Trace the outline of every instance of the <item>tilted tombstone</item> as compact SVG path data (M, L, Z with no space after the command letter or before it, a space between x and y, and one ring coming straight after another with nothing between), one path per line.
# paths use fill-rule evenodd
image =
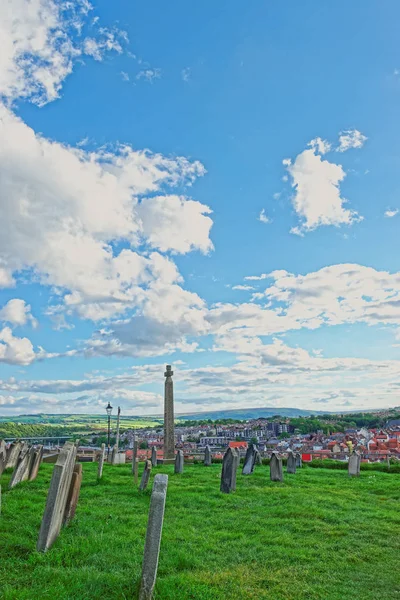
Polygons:
M141 583L139 595L139 600L151 600L156 582L164 515L167 490L168 480L168 476L163 474L157 474L154 479L154 483L151 497L145 543L142 571Z
M21 482L28 479L29 471L34 450L33 446L29 449L26 447L21 450L18 460L11 477L9 484L9 488L12 489Z
M135 459L134 470L134 482L136 486L138 482L138 475L139 459L137 458Z
M155 467L157 466L157 451L155 446L153 446L152 449L151 458L152 466Z
M204 465L207 466L211 466L212 462L212 454L209 445L207 445L205 449L204 458Z
M178 450L175 457L175 462L174 471L177 475L183 473L184 467L184 457L183 450Z
M258 449L256 450L256 454L255 463L258 465L262 465L262 458L260 453Z
M296 468L302 468L302 457L300 453L299 452L295 454L296 464Z
M38 473L43 456L43 445L39 445L34 451L29 470L28 478L30 482L31 481L35 480L38 474Z
M152 465L150 460L146 460L144 469L139 487L140 490L143 491L146 489L149 482L151 472L152 468Z
M359 476L360 474L360 469L361 459L360 454L356 451L350 455L348 463L348 472L349 476Z
M105 458L105 443L102 443L101 448L100 455L99 453L98 468L97 476L100 480L102 478L104 462Z
M82 480L82 464L76 463L74 466L72 477L69 490L68 496L64 513L63 524L66 525L74 518L79 497Z
M64 516L74 468L77 450L76 446L72 442L67 442L61 450L56 463L54 467L49 489L45 508L42 520L37 546L37 551L45 551L49 549L56 540L60 532Z
M6 467L7 461L7 453L6 446L4 440L1 440L0 443L0 478L2 474Z
M271 458L270 461L270 477L271 481L283 481L283 475L282 460L278 455L276 452L272 452Z
M237 470L239 466L240 462L240 453L238 449L234 449L233 452L233 467L232 474L231 489L232 491L236 491L236 484Z
M296 472L296 458L293 452L289 450L287 458L287 473L290 474L295 474Z
M256 456L258 451L255 445L251 443L250 443L247 449L244 461L242 472L243 475L249 475L249 474L253 473L256 461Z
M236 476L237 458L236 453L229 447L226 451L223 458L221 477L220 491L224 493L230 493L232 490L232 482Z
M132 473L134 473L135 469L135 463L137 458L138 450L138 442L135 437L133 445L132 464Z
M22 443L18 441L17 442L13 442L8 449L7 453L7 457L6 468L15 468L16 465L22 448Z

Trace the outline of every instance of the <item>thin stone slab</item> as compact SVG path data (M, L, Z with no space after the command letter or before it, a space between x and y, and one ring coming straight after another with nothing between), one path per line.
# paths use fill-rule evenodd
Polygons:
M295 474L296 472L296 458L293 452L291 451L288 452L287 463L287 473L290 474Z
M232 490L232 482L236 476L237 456L233 449L229 447L226 451L223 458L220 487L220 491L224 493L230 493Z
M139 487L140 490L143 491L146 489L149 482L151 472L152 468L152 465L150 460L146 460L144 469Z
M104 462L105 460L105 443L102 443L101 448L100 454L99 455L98 466L98 470L97 475L98 479L101 479L102 478Z
M138 475L139 459L137 458L135 459L134 470L134 482L136 486L138 483Z
M156 447L153 446L152 450L151 457L152 466L155 467L157 466L157 452Z
M134 473L135 467L135 462L137 458L138 452L138 439L137 441L135 437L133 445L132 464L132 473Z
M182 474L184 469L184 455L182 450L178 450L176 454L175 461L174 472L177 474Z
M164 375L166 377L164 395L164 448L163 455L164 459L174 459L175 449L174 426L174 405L173 382L172 378L173 372L170 365L167 365Z
M361 459L360 454L356 451L350 455L348 463L348 474L353 477L355 476L359 476L360 474L360 469Z
M300 453L296 453L295 455L296 463L296 468L302 468L302 457Z
M22 443L18 441L17 442L11 443L11 444L7 452L7 457L6 468L15 468L16 465L22 448Z
M6 467L7 461L7 453L6 446L4 440L1 440L0 443L0 478L2 474Z
M113 464L112 465L116 464L116 455L118 451L117 452L117 447L118 446L114 445L111 452L109 456L109 463Z
M10 490L20 483L28 479L29 471L34 450L33 447L29 449L26 447L21 450L19 458L17 463L12 474L9 484Z
M77 450L76 446L72 442L67 442L62 449L54 467L41 526L37 546L37 551L47 551L53 544L56 540L60 532L64 516L74 468Z
M256 452L255 464L256 463L258 465L262 465L262 458L260 453L258 449Z
M139 596L139 600L151 600L153 595L157 574L165 507L168 482L168 476L163 474L157 474L154 479L154 483L151 498L145 544L142 571L142 575Z
M243 475L248 475L253 473L256 461L256 456L258 451L255 445L251 443L250 443L247 449L244 461L242 472Z
M212 462L212 454L209 445L207 445L205 449L204 458L204 465L207 466L211 466Z
M67 500L64 515L63 524L66 525L74 518L76 510L77 505L79 498L82 480L82 464L76 463L74 467Z
M42 462L43 454L44 448L43 450L43 445L40 445L34 450L33 455L30 466L29 471L28 479L31 481L35 480L38 474L41 462Z
M237 472L240 462L240 453L238 449L233 449L233 468L232 472L231 489L232 491L236 491L236 486Z
M270 461L270 477L271 481L283 481L283 475L282 460L278 455L276 452L272 452L272 455Z

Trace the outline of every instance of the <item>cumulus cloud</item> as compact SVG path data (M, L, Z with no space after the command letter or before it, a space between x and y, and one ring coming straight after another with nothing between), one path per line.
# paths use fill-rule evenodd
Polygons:
M11 328L5 326L0 332L0 362L18 365L30 365L37 357L32 344L28 338L22 338L14 337Z
M339 145L337 148L337 152L344 152L352 148L358 149L362 147L368 138L359 131L355 129L345 131L341 132L339 136Z
M385 217L388 218L392 218L396 216L399 212L399 209L387 209L384 214Z
M4 321L9 323L15 326L20 326L24 325L29 321L33 327L37 327L37 322L35 318L31 315L31 309L30 305L26 304L24 300L20 299L10 299L0 310L0 321Z
M316 150L319 154L324 154L330 151L332 147L332 144L326 140L323 140L319 137L317 137L312 140L308 144L311 148Z

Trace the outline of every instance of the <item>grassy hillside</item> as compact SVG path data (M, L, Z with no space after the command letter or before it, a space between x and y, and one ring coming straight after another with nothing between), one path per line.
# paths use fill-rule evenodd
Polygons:
M186 465L184 475L173 475L173 467L159 467L152 471L170 474L156 596L160 600L230 600L234 598L276 600L341 600L348 597L375 600L378 588L387 600L398 598L400 590L398 560L400 546L399 475L363 471L359 479L349 479L346 472L305 467L294 476L286 475L284 483L270 483L268 466L260 466L252 477L238 476L237 493L222 496L219 491L220 464L210 467ZM0 518L1 558L0 565L0 597L5 600L101 600L135 599L140 576L150 492L140 493L134 488L129 466L113 467L105 464L103 481L96 482L96 464L84 464L84 481L75 521L61 535L53 548L45 555L36 553L35 546L52 470L52 465L42 465L38 479L3 493L3 509ZM1 483L5 491L9 475L3 475Z

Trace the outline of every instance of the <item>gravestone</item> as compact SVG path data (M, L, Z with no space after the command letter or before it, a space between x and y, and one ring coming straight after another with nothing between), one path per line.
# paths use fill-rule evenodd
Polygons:
M247 449L244 461L242 472L243 475L248 475L252 473L253 473L255 465L256 460L256 456L258 451L254 444L250 443Z
M207 466L211 466L212 462L212 454L209 445L207 445L205 449L204 458L204 465Z
M139 487L140 490L143 491L146 489L149 481L152 468L152 465L150 460L146 460L145 463L144 469Z
M157 466L157 452L156 447L153 446L152 448L152 452L151 457L152 466L155 467Z
M7 457L6 468L15 468L16 465L22 448L22 443L18 441L17 442L11 443L11 444L7 452Z
M82 480L82 464L78 463L74 465L74 467L71 481L67 500L64 515L63 524L66 525L74 518L79 497Z
M31 481L35 480L38 474L41 462L42 462L43 454L43 445L40 445L34 450L29 472L28 478L30 482Z
M0 478L2 474L6 467L7 461L7 453L6 446L4 440L1 440L0 443Z
M184 469L184 457L183 450L178 450L175 457L175 461L174 472L177 474L182 474Z
M300 453L296 453L295 455L296 461L296 468L302 468L302 457Z
M138 441L135 436L133 444L132 463L132 473L134 473L135 467L135 463L138 453Z
M56 463L54 467L49 489L45 508L42 520L37 546L37 551L47 551L53 544L59 535L63 521L73 473L77 450L76 446L72 442L67 442L61 450Z
M109 456L109 461L107 461L113 465L115 464L117 452L117 447L118 446L114 445L111 452Z
M229 447L226 451L223 458L220 487L220 491L224 493L230 493L232 490L232 483L235 482L236 475L237 461L237 456L235 452Z
M271 481L283 481L283 475L282 460L278 455L276 452L272 452L271 458L270 461L270 477Z
M166 378L165 382L164 401L164 438L163 461L170 461L174 460L175 449L174 426L174 407L173 384L172 376L174 375L170 365L167 365L164 375Z
M12 489L21 482L28 479L29 471L34 450L33 446L30 449L24 447L21 451L18 460L11 477L9 484L9 488Z
M105 458L105 443L102 443L101 448L100 455L99 453L98 468L97 476L100 480L102 478L104 462Z
M287 458L287 473L290 474L295 474L296 472L296 458L293 452L289 450Z
M135 459L134 470L134 482L136 486L138 483L138 473L139 459L137 458Z
M239 466L240 462L240 453L238 449L233 449L233 467L232 474L231 489L232 491L236 491L236 486L237 470Z
M348 463L348 472L349 476L359 476L360 474L360 469L361 459L360 454L356 451L350 455Z
M163 524L168 481L168 476L163 474L157 474L154 479L154 483L151 497L145 543L142 571L142 575L139 596L139 600L151 600L156 582Z
M255 463L258 465L262 465L262 458L260 453L257 449L256 454Z

